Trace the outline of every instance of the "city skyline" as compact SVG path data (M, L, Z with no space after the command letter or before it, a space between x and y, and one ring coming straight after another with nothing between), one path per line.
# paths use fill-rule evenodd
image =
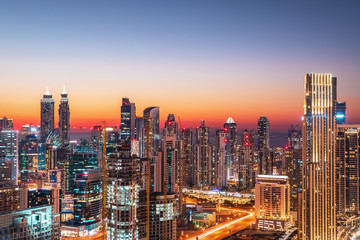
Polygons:
M221 127L230 115L241 128L255 128L259 116L268 116L270 123L270 131L287 130L290 125L301 123L304 72L331 72L343 83L338 87L339 101L347 101L347 119L349 123L360 122L360 98L356 90L360 87L358 66L360 62L360 33L357 24L360 20L356 11L358 3L346 5L339 3L326 4L306 2L298 3L262 2L245 4L232 1L222 4L213 1L188 4L159 2L138 4L110 2L106 5L95 2L85 4L77 3L54 4L46 3L24 3L19 6L13 3L1 3L0 19L4 24L0 25L3 33L0 42L0 76L5 92L0 97L0 111L3 115L13 119L16 129L27 123L40 124L39 101L48 85L57 105L64 84L67 88L71 110L71 126L96 125L105 120L111 125L119 125L121 100L125 96L141 110L151 106L160 106L160 120L162 124L170 112L180 117L184 127L197 127L203 119L209 127ZM309 12L308 17L303 16L303 12Z

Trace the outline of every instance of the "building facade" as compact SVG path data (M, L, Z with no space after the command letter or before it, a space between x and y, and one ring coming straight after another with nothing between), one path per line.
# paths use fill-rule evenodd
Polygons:
M48 89L47 88L47 92L42 96L44 97L40 100L41 108L41 127L40 125L41 131L41 135L40 140L44 143L49 135L53 132L54 128L54 100Z
M305 75L305 96L303 126L303 142L302 157L303 161L302 182L301 222L300 224L301 228L300 235L302 239L312 239L331 240L336 239L336 209L335 191L336 187L335 182L335 147L336 125L335 112L336 114L337 84L336 79L330 74L311 73Z

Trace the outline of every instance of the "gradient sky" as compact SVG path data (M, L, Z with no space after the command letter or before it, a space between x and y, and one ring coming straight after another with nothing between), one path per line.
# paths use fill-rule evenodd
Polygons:
M338 77L338 100L348 102L348 122L360 124L360 2L355 0L317 3L310 1L208 1L0 1L0 8L0 116L12 117L17 128L24 123L40 123L40 99L48 86L56 101L56 110L64 83L69 93L72 126L99 124L104 119L111 124L119 124L121 99L126 96L136 103L138 113L148 106L159 106L162 124L168 113L179 115L183 126L194 127L203 119L212 127L221 127L230 114L241 128L255 128L260 114L269 117L272 130L285 130L293 123L299 123L303 111L304 75L308 72L329 72Z

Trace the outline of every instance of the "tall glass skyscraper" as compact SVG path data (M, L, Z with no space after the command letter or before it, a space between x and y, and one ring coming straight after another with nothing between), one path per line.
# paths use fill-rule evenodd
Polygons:
M41 142L45 142L48 135L52 133L54 129L54 100L51 95L48 88L45 94L43 95L43 99L40 100L41 106Z
M136 134L135 120L136 110L135 103L131 103L129 99L127 98L123 98L122 100L121 113L121 121L120 128L121 132L120 135L121 141L129 140L129 141L135 138Z
M335 192L335 160L336 110L337 88L337 79L330 74L311 73L305 75L305 98L303 124L303 181L301 211L300 235L302 239L315 240L331 240L336 239Z
M270 148L270 144L269 121L267 117L262 116L262 117L259 118L258 123L258 147L259 149L266 148Z
M70 113L68 99L68 95L65 89L65 85L62 94L61 92L61 97L59 107L59 125L60 133L61 143L63 146L68 144L69 140L70 122Z

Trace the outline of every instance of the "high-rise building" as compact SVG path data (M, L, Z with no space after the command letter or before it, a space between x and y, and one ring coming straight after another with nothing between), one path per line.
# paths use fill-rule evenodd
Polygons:
M81 172L76 174L75 182L74 195L74 217L72 221L74 226L84 226L90 232L99 232L102 228L102 170L93 170L91 171Z
M158 150L159 152L160 144L160 136L159 117L159 107L147 107L143 112L143 116L150 119L150 152L153 156ZM143 137L144 141L144 149L146 149L146 130L144 127L144 133Z
M302 210L301 215L301 228L300 235L302 239L324 239L331 240L336 239L336 207L335 192L336 188L335 181L335 168L336 164L335 159L336 114L337 85L336 78L329 74L312 73L305 75L305 98L303 124L303 152L302 156L303 160L303 174L302 201L301 206Z
M346 102L337 102L336 105L336 123L339 124L345 124L346 122Z
M49 135L53 132L54 128L54 100L51 95L48 88L47 89L47 90L43 97L40 101L41 105L41 141L44 143Z
M89 152L87 151L83 152L79 152L77 151L70 154L68 162L65 165L65 189L66 193L73 193L75 186L75 182L76 174L92 170L97 170L98 168L98 161L97 154L93 152Z
M358 214L360 211L360 175L359 171L360 167L360 125L351 124L337 125L336 150L336 200L337 214L340 216L348 216Z
M162 193L151 193L150 212L151 217L150 226L150 239L176 239L177 232L176 231L176 212L177 198L175 194L168 195L166 196Z
M61 97L59 107L59 126L61 141L61 143L63 146L68 145L69 141L70 121L70 115L69 104L68 95L65 89L65 85L62 94L61 92Z
M1 118L0 119L0 131L3 130L13 130L13 123L12 119L9 119L5 117Z
M215 183L217 188L223 188L227 186L227 168L225 155L226 137L226 133L222 130L218 130L216 131L215 140L215 150L216 158L215 162L216 168L216 179Z
M32 125L26 124L21 127L20 134L20 139L25 139L26 137L27 136L31 134L35 135L38 139L40 139L41 133L41 129L39 125Z
M176 193L180 190L178 189L179 183L179 175L181 171L182 163L181 155L182 141L178 139L178 127L177 123L173 114L169 114L167 120L165 121L164 134L163 146L162 147L164 156L161 173L162 171L161 179L164 179L163 183L166 185L167 193ZM162 190L165 191L165 189Z
M117 239L139 239L139 231L138 210L139 206L140 178L140 165L139 158L131 156L131 146L129 142L124 142L122 145L118 146L116 152L109 155L108 162L108 168L107 209L108 222L107 233L108 240Z
M2 130L0 133L0 184L6 184L17 185L18 181L18 132L13 130Z
M121 113L120 135L121 141L129 140L135 139L136 135L135 118L136 114L136 110L135 103L131 103L129 99L127 98L123 98L122 100Z
M257 229L263 230L284 231L288 229L291 225L290 214L290 210L289 197L290 193L289 188L290 188L287 176L262 175L258 175L256 180L257 180L255 187L255 209L256 225Z
M20 180L24 181L28 181L32 179L35 175L35 173L38 168L39 145L39 141L36 135L32 134L26 136L26 138L21 140L19 144L19 164Z
M209 139L209 128L205 126L205 121L203 120L202 119L200 127L196 127L196 184L201 188L205 187L207 188L213 184L211 180L212 170L211 155L211 151Z
M235 179L236 177L236 173L238 170L238 161L236 152L237 140L237 125L234 121L232 117L230 116L227 120L224 125L224 131L226 134L226 138L225 143L226 141L225 151L226 163L228 172L228 176L227 179Z
M245 190L247 190L255 187L255 174L253 169L254 161L254 132L253 130L249 130L249 131L245 129L242 133L240 150L239 153L239 185L240 189Z
M267 117L262 116L262 117L259 118L258 123L258 147L259 149L266 148L270 148L270 138L269 127L270 129L269 121Z
M194 149L192 135L193 137L192 132L191 130L187 128L183 128L182 131L183 152L183 165L184 163L183 169L184 175L183 173L183 178L184 186L189 187L191 187L195 185L195 176L194 155Z

